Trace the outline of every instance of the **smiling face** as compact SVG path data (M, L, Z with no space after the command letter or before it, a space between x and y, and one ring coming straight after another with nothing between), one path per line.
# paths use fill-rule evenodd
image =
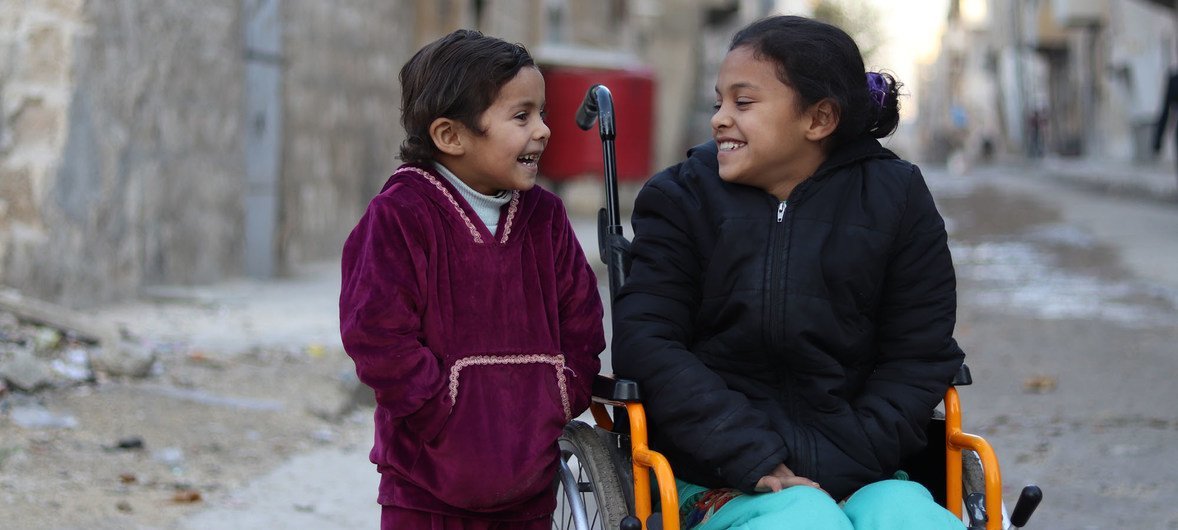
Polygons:
M504 190L528 190L535 184L539 159L545 148L550 135L550 128L544 123L545 85L541 73L535 67L524 67L510 81L502 86L497 97L478 119L484 132L480 134L457 123L453 124L460 148L455 152L439 157L439 161L474 190L487 195L493 195Z
M716 85L716 111L711 120L714 138L719 148L719 175L725 181L744 184L762 189L784 200L797 184L811 175L826 157L821 142L829 133L815 114L815 106L803 107L797 92L777 78L778 65L772 61L758 57L750 47L744 46L730 50L721 66Z

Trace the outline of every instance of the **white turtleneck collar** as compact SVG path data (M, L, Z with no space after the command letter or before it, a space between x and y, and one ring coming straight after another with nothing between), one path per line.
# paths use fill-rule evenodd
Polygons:
M511 198L511 192L506 190L501 191L492 196L485 195L473 189L447 168L440 163L434 162L436 168L442 176L448 180L458 191L472 208L491 234L496 235L502 206L508 203Z

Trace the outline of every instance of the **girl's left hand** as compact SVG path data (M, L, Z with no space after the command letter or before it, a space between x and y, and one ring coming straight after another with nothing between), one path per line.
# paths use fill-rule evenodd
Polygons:
M806 486L815 488L823 491L818 483L807 478L795 475L783 462L772 470L769 475L763 476L757 483L755 487L755 491L762 492L777 492L789 487L796 486Z

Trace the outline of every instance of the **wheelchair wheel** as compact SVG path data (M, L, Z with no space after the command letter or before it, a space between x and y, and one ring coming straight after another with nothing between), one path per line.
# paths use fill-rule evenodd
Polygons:
M984 476L981 459L974 451L968 450L964 450L962 453L963 468L962 477L964 495L968 495L972 493L984 493L985 489Z
M621 521L627 514L627 502L614 462L613 449L607 445L592 427L580 421L572 421L564 428L564 432L558 441L562 463L559 474L557 508L553 515L553 528L561 530L571 529L582 530L600 529L605 530L619 529Z

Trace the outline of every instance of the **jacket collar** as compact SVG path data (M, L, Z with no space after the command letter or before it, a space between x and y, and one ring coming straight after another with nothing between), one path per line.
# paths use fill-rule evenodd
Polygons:
M692 158L703 164L706 167L714 171L718 172L718 162L717 158L718 152L718 146L713 139L690 148L687 152L688 158Z

